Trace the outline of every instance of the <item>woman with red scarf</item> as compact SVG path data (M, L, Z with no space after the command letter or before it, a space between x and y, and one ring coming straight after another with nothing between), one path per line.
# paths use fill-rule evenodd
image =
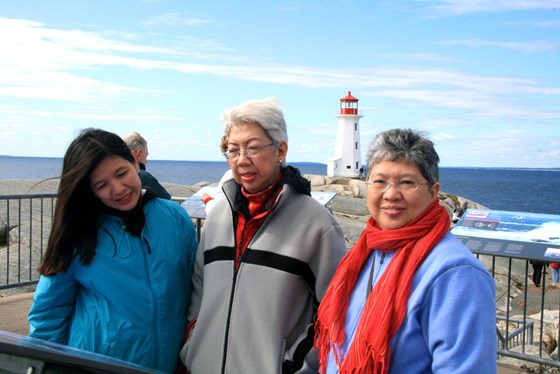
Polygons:
M286 164L288 141L286 124L276 98L249 101L224 112L224 134L227 140L224 154L234 177L222 183L223 197L217 199L203 226L194 272L192 302L188 317L193 327L180 356L190 374L207 373L281 373L314 372L318 370L317 354L313 349L314 325L317 309L338 264L346 251L343 231L332 214L312 197L309 181L301 176L298 170Z
M407 129L394 129L379 134L370 145L367 162L368 178L367 208L371 215L366 227L357 242L340 263L319 308L316 330L315 346L319 351L320 373L496 373L497 339L495 333L495 284L490 274L468 249L449 232L450 220L448 212L439 203L439 157L430 140L421 133Z

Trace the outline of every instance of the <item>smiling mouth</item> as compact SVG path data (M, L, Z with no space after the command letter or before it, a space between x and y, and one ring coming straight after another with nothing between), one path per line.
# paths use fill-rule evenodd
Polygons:
M129 192L124 196L114 200L119 204L126 204L130 202L132 197L132 192Z
M390 214L397 214L403 211L405 209L398 207L383 207L382 210L387 213Z

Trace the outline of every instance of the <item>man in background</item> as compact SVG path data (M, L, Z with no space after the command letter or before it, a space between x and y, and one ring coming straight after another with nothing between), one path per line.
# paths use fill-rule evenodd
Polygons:
M541 261L530 261L531 264L533 269L533 273L532 278L533 282L536 287L540 287L541 280L542 278L542 274L545 263Z
M123 139L126 143L131 151L133 156L135 159L141 182L143 188L150 188L158 197L170 200L171 196L169 193L158 181L153 175L146 171L147 158L149 153L146 139L141 136L138 132L133 132L123 137Z

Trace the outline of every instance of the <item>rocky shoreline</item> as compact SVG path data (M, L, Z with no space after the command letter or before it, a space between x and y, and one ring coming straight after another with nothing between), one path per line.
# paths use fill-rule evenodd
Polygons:
M47 243L49 230L44 230L40 233L36 232L38 227L48 228L51 224L51 216L43 212L52 212L54 208L52 199L46 197L57 193L59 179L38 180L2 179L0 183L0 195L26 195L41 195L46 198L40 202L36 201L11 199L9 212L6 208L8 200L0 200L0 229L10 226L7 236L10 243L16 243L19 248L23 248L22 252L29 258L29 248L31 248L32 267L35 268L41 257L42 244ZM303 176L309 180L313 191L335 193L333 199L327 204L327 208L331 211L342 227L345 234L347 248L351 248L357 240L364 228L369 216L365 203L367 188L364 180L347 178L337 178L307 174ZM456 220L465 209L469 208L488 209L483 206L464 198L442 192L439 197L442 204L446 207L452 220ZM167 183L162 183L176 201L180 202L196 193L202 187L216 183L203 181L192 186ZM0 267L0 276L7 276L11 278L19 272L19 264L12 265L13 259L10 263L11 269ZM9 255L5 249L0 246L0 263L5 263L5 258Z
M345 234L347 248L352 247L363 230L369 217L365 202L367 188L363 180L347 178L336 178L317 175L304 175L310 182L313 191L332 192L336 194L327 206L342 227ZM508 258L493 258L489 256L480 256L480 260L492 271L496 284L496 306L498 315L504 315L509 312L516 315L520 310L516 309L516 298L524 294L523 288L527 283L526 261L513 259L510 263ZM31 254L35 268L41 256L41 240L44 244L48 237L38 235L26 237L23 233L19 238L19 232L25 233L28 226L40 227L38 226L50 227L50 216L43 220L40 209L48 211L53 208L47 201L45 206L38 207L22 201L19 206L10 209L10 226L14 225L13 220L25 217L21 222L22 230L16 229L10 230L9 241L26 250L21 252L28 252L27 248L32 248ZM5 179L0 181L0 195L56 194L58 186L58 179L42 181L38 180L27 180ZM484 206L459 196L440 191L439 199L450 215L453 225L466 209L489 209ZM168 183L162 183L177 202L191 196L203 187L215 183L203 181L191 186ZM546 322L543 331L550 342L557 342L558 320L558 304L552 300L552 308L545 307L544 313ZM6 225L6 202L0 199L0 228ZM34 287L30 286L23 289L1 291L0 297L15 293L32 292ZM6 247L0 246L0 264L6 263ZM539 314L526 316L538 324L541 318ZM0 276L5 279L6 267L0 266ZM7 269L11 275L18 273L17 267ZM535 328L535 337L540 332L540 328ZM33 220L29 220L29 213L33 211ZM511 267L511 280L508 275ZM560 293L560 289L551 291ZM539 296L538 290L534 295ZM558 349L554 351L557 356Z
M313 191L322 192L332 192L337 194L327 205L343 228L346 238L348 247L352 246L358 238L364 228L369 215L365 205L365 198L367 195L367 187L364 180L358 179L305 174L304 177L309 180ZM479 209L488 209L487 207L459 196L440 191L439 198L441 203L447 210L450 215L452 222L456 222L462 213L468 208ZM175 197L189 197L203 187L207 185L216 184L211 182L200 182L191 186L187 186L165 183L161 184Z

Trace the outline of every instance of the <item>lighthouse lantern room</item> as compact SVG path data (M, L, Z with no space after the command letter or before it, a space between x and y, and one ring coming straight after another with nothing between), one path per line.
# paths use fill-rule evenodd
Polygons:
M358 99L352 96L349 90L348 95L340 99L340 111L338 116L337 114L338 122L337 133L334 158L327 161L327 176L352 177L350 178L359 177L361 173L361 156L360 143L359 120L364 116L358 115Z

